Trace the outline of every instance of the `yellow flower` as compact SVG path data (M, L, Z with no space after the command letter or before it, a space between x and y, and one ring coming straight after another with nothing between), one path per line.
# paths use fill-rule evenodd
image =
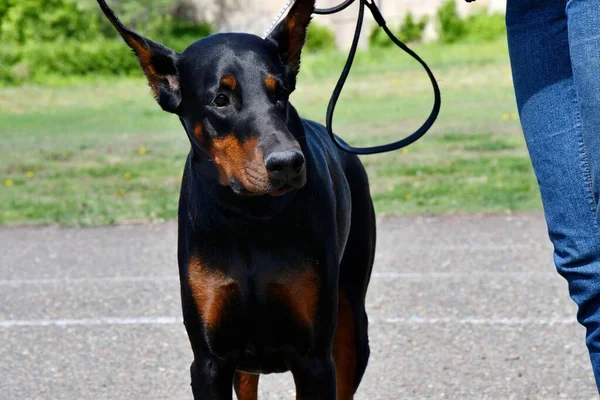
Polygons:
M122 196L123 196L128 192L124 189L120 189L119 191L119 195Z
M125 173L124 175L124 179L127 180L131 180L132 178L132 174L128 172L129 173Z
M510 119L510 115L509 113L505 113L503 114L502 115L502 119L506 121Z
M35 174L31 171L28 171L26 174L26 175L28 178L32 178L34 175Z
M143 146L140 146L138 150L139 154L143 155L147 153L147 149Z
M413 198L412 194L407 194L405 197L406 200L411 200Z
M405 155L409 153L409 149L407 148L403 148L401 151L402 154Z
M4 183L5 186L8 187L12 187L14 185L14 181L10 179L7 179Z

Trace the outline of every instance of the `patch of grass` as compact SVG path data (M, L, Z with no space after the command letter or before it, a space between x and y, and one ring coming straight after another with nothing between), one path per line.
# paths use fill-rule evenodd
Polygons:
M96 80L52 80L45 86L8 87L0 90L0 223L55 223L67 225L100 225L136 220L172 219L176 217L180 178L189 144L177 118L161 111L152 98L145 82L140 79L100 78ZM527 210L540 208L536 185L516 115L506 48L503 42L478 45L422 45L416 50L429 62L440 82L443 98L442 112L432 131L416 144L397 152L362 158L368 171L377 210L392 213L420 213ZM371 145L395 140L415 130L428 115L432 102L431 88L420 66L398 51L375 51L359 55L337 109L334 126L337 133L353 145ZM345 59L343 53L306 54L293 102L304 117L323 122L329 97Z

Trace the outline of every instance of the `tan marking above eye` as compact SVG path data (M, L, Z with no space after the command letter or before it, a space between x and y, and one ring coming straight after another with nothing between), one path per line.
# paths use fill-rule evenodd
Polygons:
M220 82L221 84L222 85L232 90L235 90L237 86L237 82L236 78L230 75L225 75L227 76L222 77Z
M264 83L265 85L268 89L273 90L277 87L277 83L276 79L273 76L269 76L265 78Z

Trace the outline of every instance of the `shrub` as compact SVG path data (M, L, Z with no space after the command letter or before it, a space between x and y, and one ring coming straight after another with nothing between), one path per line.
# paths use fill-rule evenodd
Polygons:
M489 14L482 10L463 19L459 17L456 7L456 3L452 0L447 0L442 6L438 12L438 17L440 24L440 40L445 43L453 43L461 40L482 41L489 41L497 39L505 35L506 31L505 22L505 17L501 14Z
M18 83L22 80L18 76L13 73L14 68L21 63L23 54L14 47L10 46L0 46L0 82L9 83L11 84Z
M312 23L314 24L309 25L305 47L307 51L313 52L331 49L335 49L335 34L330 28Z
M104 39L91 41L85 42L70 40L58 42L33 42L23 45L10 45L0 46L0 82L7 84L13 84L30 80L43 83L45 76L51 75L63 77L97 75L142 75L137 59L132 51L122 40ZM178 51L182 50L208 32L207 27L202 30L191 30L185 35L181 37L171 36L158 40Z
M407 13L403 22L398 31L397 36L401 41L406 42L413 42L421 40L427 23L427 17L423 17L416 23L411 13Z
M369 37L369 46L373 48L387 48L393 46L394 44L383 30L379 25L375 25Z
M69 39L88 40L97 38L100 33L98 13L91 13L77 2L70 0L0 0L0 42L23 43L35 41L48 41Z
M440 29L439 40L445 43L453 43L465 38L467 31L465 21L461 19L458 13L455 0L446 0L439 9L437 14L440 25Z
M7 43L27 44L33 42L45 42L71 40L86 41L100 40L104 38L115 38L119 35L104 17L95 1L81 0L0 0L0 42ZM155 38L160 41L166 38L172 40L181 37L193 41L212 32L210 25L175 19L171 16L171 8L179 0L122 0L118 2L111 0L111 4L123 22L128 26L146 36Z
M133 53L117 34L111 25L97 11L79 9L78 3L68 0L48 0L43 16L44 21L38 20L38 14L34 15L33 8L40 0L0 0L0 79L0 83L13 84L31 80L43 83L45 76L52 75L61 77L95 75L141 75L137 60ZM212 33L212 27L208 24L165 18L165 23L148 32L141 28L140 33L156 40L178 51L182 51L195 41ZM128 0L121 3L124 6L135 2ZM64 10L74 11L67 18ZM156 2L164 2L172 0L152 0Z
M504 15L498 13L494 14L489 14L482 12L467 17L465 24L467 30L466 35L473 40L486 41L490 41L495 40L506 35L506 27Z
M404 42L413 42L421 40L427 23L427 17L423 17L417 23L411 13L407 13L403 22L395 33L398 39ZM375 25L371 33L369 39L369 46L377 48L385 48L393 46L394 44L384 31L377 25Z
M165 34L154 37L155 40L175 50L180 52L186 49L190 45L200 39L213 33L213 27L207 23L198 23L182 20L171 20L168 26L165 30Z
M131 50L122 42L105 40L93 42L75 42L58 45L29 45L24 48L23 61L28 65L32 78L37 81L42 80L45 75L72 76L99 75L125 75L136 74L140 72L137 59Z
M22 46L4 46L0 54L0 82L12 84L27 81L43 82L45 76L52 75L65 77L72 76L101 75L124 75L141 74L135 55L124 43L114 40L101 40L103 41L87 42L67 41L59 43L32 43Z

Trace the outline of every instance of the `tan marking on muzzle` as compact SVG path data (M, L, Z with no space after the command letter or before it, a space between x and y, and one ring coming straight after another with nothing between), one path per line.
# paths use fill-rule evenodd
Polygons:
M211 145L209 154L216 165L219 172L220 182L225 185L229 185L229 181L232 177L243 184L245 188L253 194L266 194L270 189L270 180L265 166L263 153L258 148L258 139L254 138L248 138L244 142L240 142L233 132L228 135L223 137L213 139Z

